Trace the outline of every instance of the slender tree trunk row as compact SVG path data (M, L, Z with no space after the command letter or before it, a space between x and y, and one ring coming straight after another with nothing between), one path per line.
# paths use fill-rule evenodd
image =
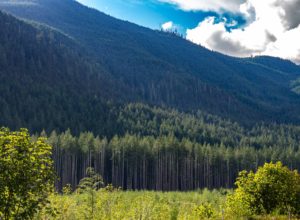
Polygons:
M190 151L158 149L153 153L142 149L138 150L120 148L116 149L103 146L99 149L94 151L90 150L85 153L81 151L69 151L55 146L53 156L55 163L55 169L59 178L55 185L58 190L61 190L64 185L70 184L75 188L81 178L83 178L87 167L93 166L97 172L103 176L106 183L111 183L115 186L125 189L140 190L142 189L168 191L173 190L192 190L200 188L230 188L234 186L234 183L239 171L244 170L254 170L265 162L271 161L271 158L257 156L246 159L247 155L240 156L236 155L227 156L213 151L204 151L198 152ZM300 161L286 161L290 167L296 168L300 166Z

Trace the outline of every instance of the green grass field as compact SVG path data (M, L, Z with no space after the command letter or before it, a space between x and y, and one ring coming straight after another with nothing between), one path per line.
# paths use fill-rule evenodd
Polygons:
M60 194L52 195L50 199L51 203L51 208L40 213L36 218L37 219L85 220L90 219L100 220L105 219L117 220L121 219L134 220L167 220L180 219L184 220L213 219L238 219L233 216L227 216L224 207L226 196L231 191L227 190L216 190L210 191L206 190L191 192L164 192L142 191L137 192L131 191L119 191L109 192L102 190L95 192L80 194L58 195ZM267 216L263 217L258 217L255 219L288 219L288 217L282 217ZM207 210L203 210L203 204L210 205L208 215ZM206 216L210 216L208 219Z
M38 219L68 219L72 220L93 219L162 219L200 219L197 209L201 204L208 203L212 206L214 217L221 218L222 209L225 199L225 195L228 191L223 190L219 191L216 190L212 191L206 190L195 192L162 192L142 191L138 192L128 191L122 191L108 192L100 190L101 191L82 194L58 195L52 195L50 199L52 211L45 211L38 216ZM54 216L50 216L53 211L57 214Z

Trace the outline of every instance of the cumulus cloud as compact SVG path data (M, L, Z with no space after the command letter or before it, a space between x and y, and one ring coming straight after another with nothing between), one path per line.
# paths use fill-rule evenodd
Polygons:
M275 4L275 6L278 6L282 8L280 12L280 15L283 21L283 23L287 29L292 29L297 27L300 23L300 0L290 0L280 1L278 0Z
M263 48L267 39L267 34L262 31L253 36L247 34L248 30L235 29L230 32L227 31L225 27L225 22L215 23L215 17L210 17L205 20L198 25L195 29L187 30L187 38L193 42L194 42L210 49L229 54L235 56L247 56L253 53L257 53L266 48ZM250 30L258 27L250 27L249 31L253 31Z
M299 64L300 64L300 47L299 43L300 35L300 25L298 25L298 27L285 32L278 36L277 40L268 44L265 51L264 50L263 54L273 56L277 56L285 58L290 59Z
M300 0L205 0L192 0L188 1L184 0L160 0L176 5L184 10L211 10L217 12L221 15L225 11L242 15L247 21L246 26L228 31L228 24L225 19L217 19L213 17L206 18L205 20L200 22L198 26L192 29L187 30L187 39L213 50L234 56L267 55L276 56L292 60L299 63L300 59L300 43L298 43L300 36Z
M161 25L161 27L164 31L171 30L172 29L174 25L172 21L169 21Z

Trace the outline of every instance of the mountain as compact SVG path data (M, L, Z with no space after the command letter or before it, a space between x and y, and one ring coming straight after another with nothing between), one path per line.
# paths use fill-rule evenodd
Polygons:
M298 79L300 75L300 68L292 62L273 57L235 58L211 51L190 42L174 34L152 30L124 21L119 20L71 0L0 0L0 9L26 21L18 21L14 18L3 14L0 15L16 23L15 28L6 26L3 17L0 21L5 25L1 30L1 34L7 35L6 41L1 42L3 54L10 53L18 57L23 56L19 51L32 51L36 55L32 57L25 56L23 63L13 61L2 68L1 76L7 80L0 86L4 88L2 101L5 111L1 108L3 117L1 125L28 126L29 121L36 120L36 125L32 126L33 130L57 127L62 129L71 128L79 131L84 129L102 133L109 118L114 117L110 110L129 102L139 102L155 105L175 108L179 110L192 112L198 109L248 125L258 122L285 122L298 124L300 120L300 97L298 93ZM20 40L24 35L19 33L29 28L27 39ZM17 89L11 91L9 84L18 85ZM29 79L20 85L20 76ZM38 33L42 31L47 34L37 36L29 33ZM12 36L16 37L17 46L10 40ZM24 64L39 70L25 69ZM39 37L43 39L44 45L40 45ZM49 115L45 115L47 108L51 109ZM38 64L38 59L43 59L43 63ZM14 102L10 103L11 97L15 97ZM9 72L14 68L14 75ZM25 100L20 105L18 100ZM33 41L29 45L26 40ZM32 102L40 104L31 105ZM53 41L50 36L55 36ZM19 122L15 122L15 116Z
M54 167L58 178L55 185L58 191L69 183L75 189L80 179L84 177L86 168L91 166L104 177L105 182L124 189L175 190L194 190L200 188L233 187L239 170L255 170L258 166L271 161L280 161L294 169L300 167L299 155L300 127L292 124L299 124L299 101L300 87L299 66L289 61L271 57L235 58L227 56L205 49L171 33L155 31L113 18L95 10L87 8L72 0L19 0L9 1L0 0L0 51L0 125L16 129L24 126L46 138L53 148ZM287 122L288 125L269 122Z
M107 105L102 102L100 97L119 96L122 100L122 94L116 90L112 90L112 83L100 66L83 57L80 53L81 47L76 44L73 40L66 36L43 26L34 26L24 22L4 13L0 13L0 83L0 106L1 104L0 112L1 116L0 121L1 126L7 126L12 128L27 127L33 131L40 131L43 129L64 129L69 127L73 128L77 127L77 130L87 130L91 129L99 133L106 128L98 124L105 124L106 119L103 113L111 110ZM115 86L117 81L112 82ZM85 123L77 123L83 121Z

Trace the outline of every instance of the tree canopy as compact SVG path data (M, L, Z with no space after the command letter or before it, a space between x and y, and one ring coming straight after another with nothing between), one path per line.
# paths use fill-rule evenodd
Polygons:
M95 172L94 168L90 167L88 167L86 171L86 177L85 177L79 181L79 183L77 187L77 192L80 193L85 192L88 190L99 190L100 188L104 186L103 178L99 174Z
M266 163L263 167L259 167L256 173L252 172L242 171L237 179L236 184L237 188L232 195L228 197L227 206L229 213L233 213L237 216L262 215L275 213L280 214L300 214L300 176L297 170L292 171L287 167L283 166L281 162L275 163Z
M47 198L53 187L54 181L53 162L51 157L52 147L42 138L38 138L37 141L32 141L28 132L25 128L19 131L13 132L3 127L0 131L0 219L31 219L36 212L41 209L47 202Z

